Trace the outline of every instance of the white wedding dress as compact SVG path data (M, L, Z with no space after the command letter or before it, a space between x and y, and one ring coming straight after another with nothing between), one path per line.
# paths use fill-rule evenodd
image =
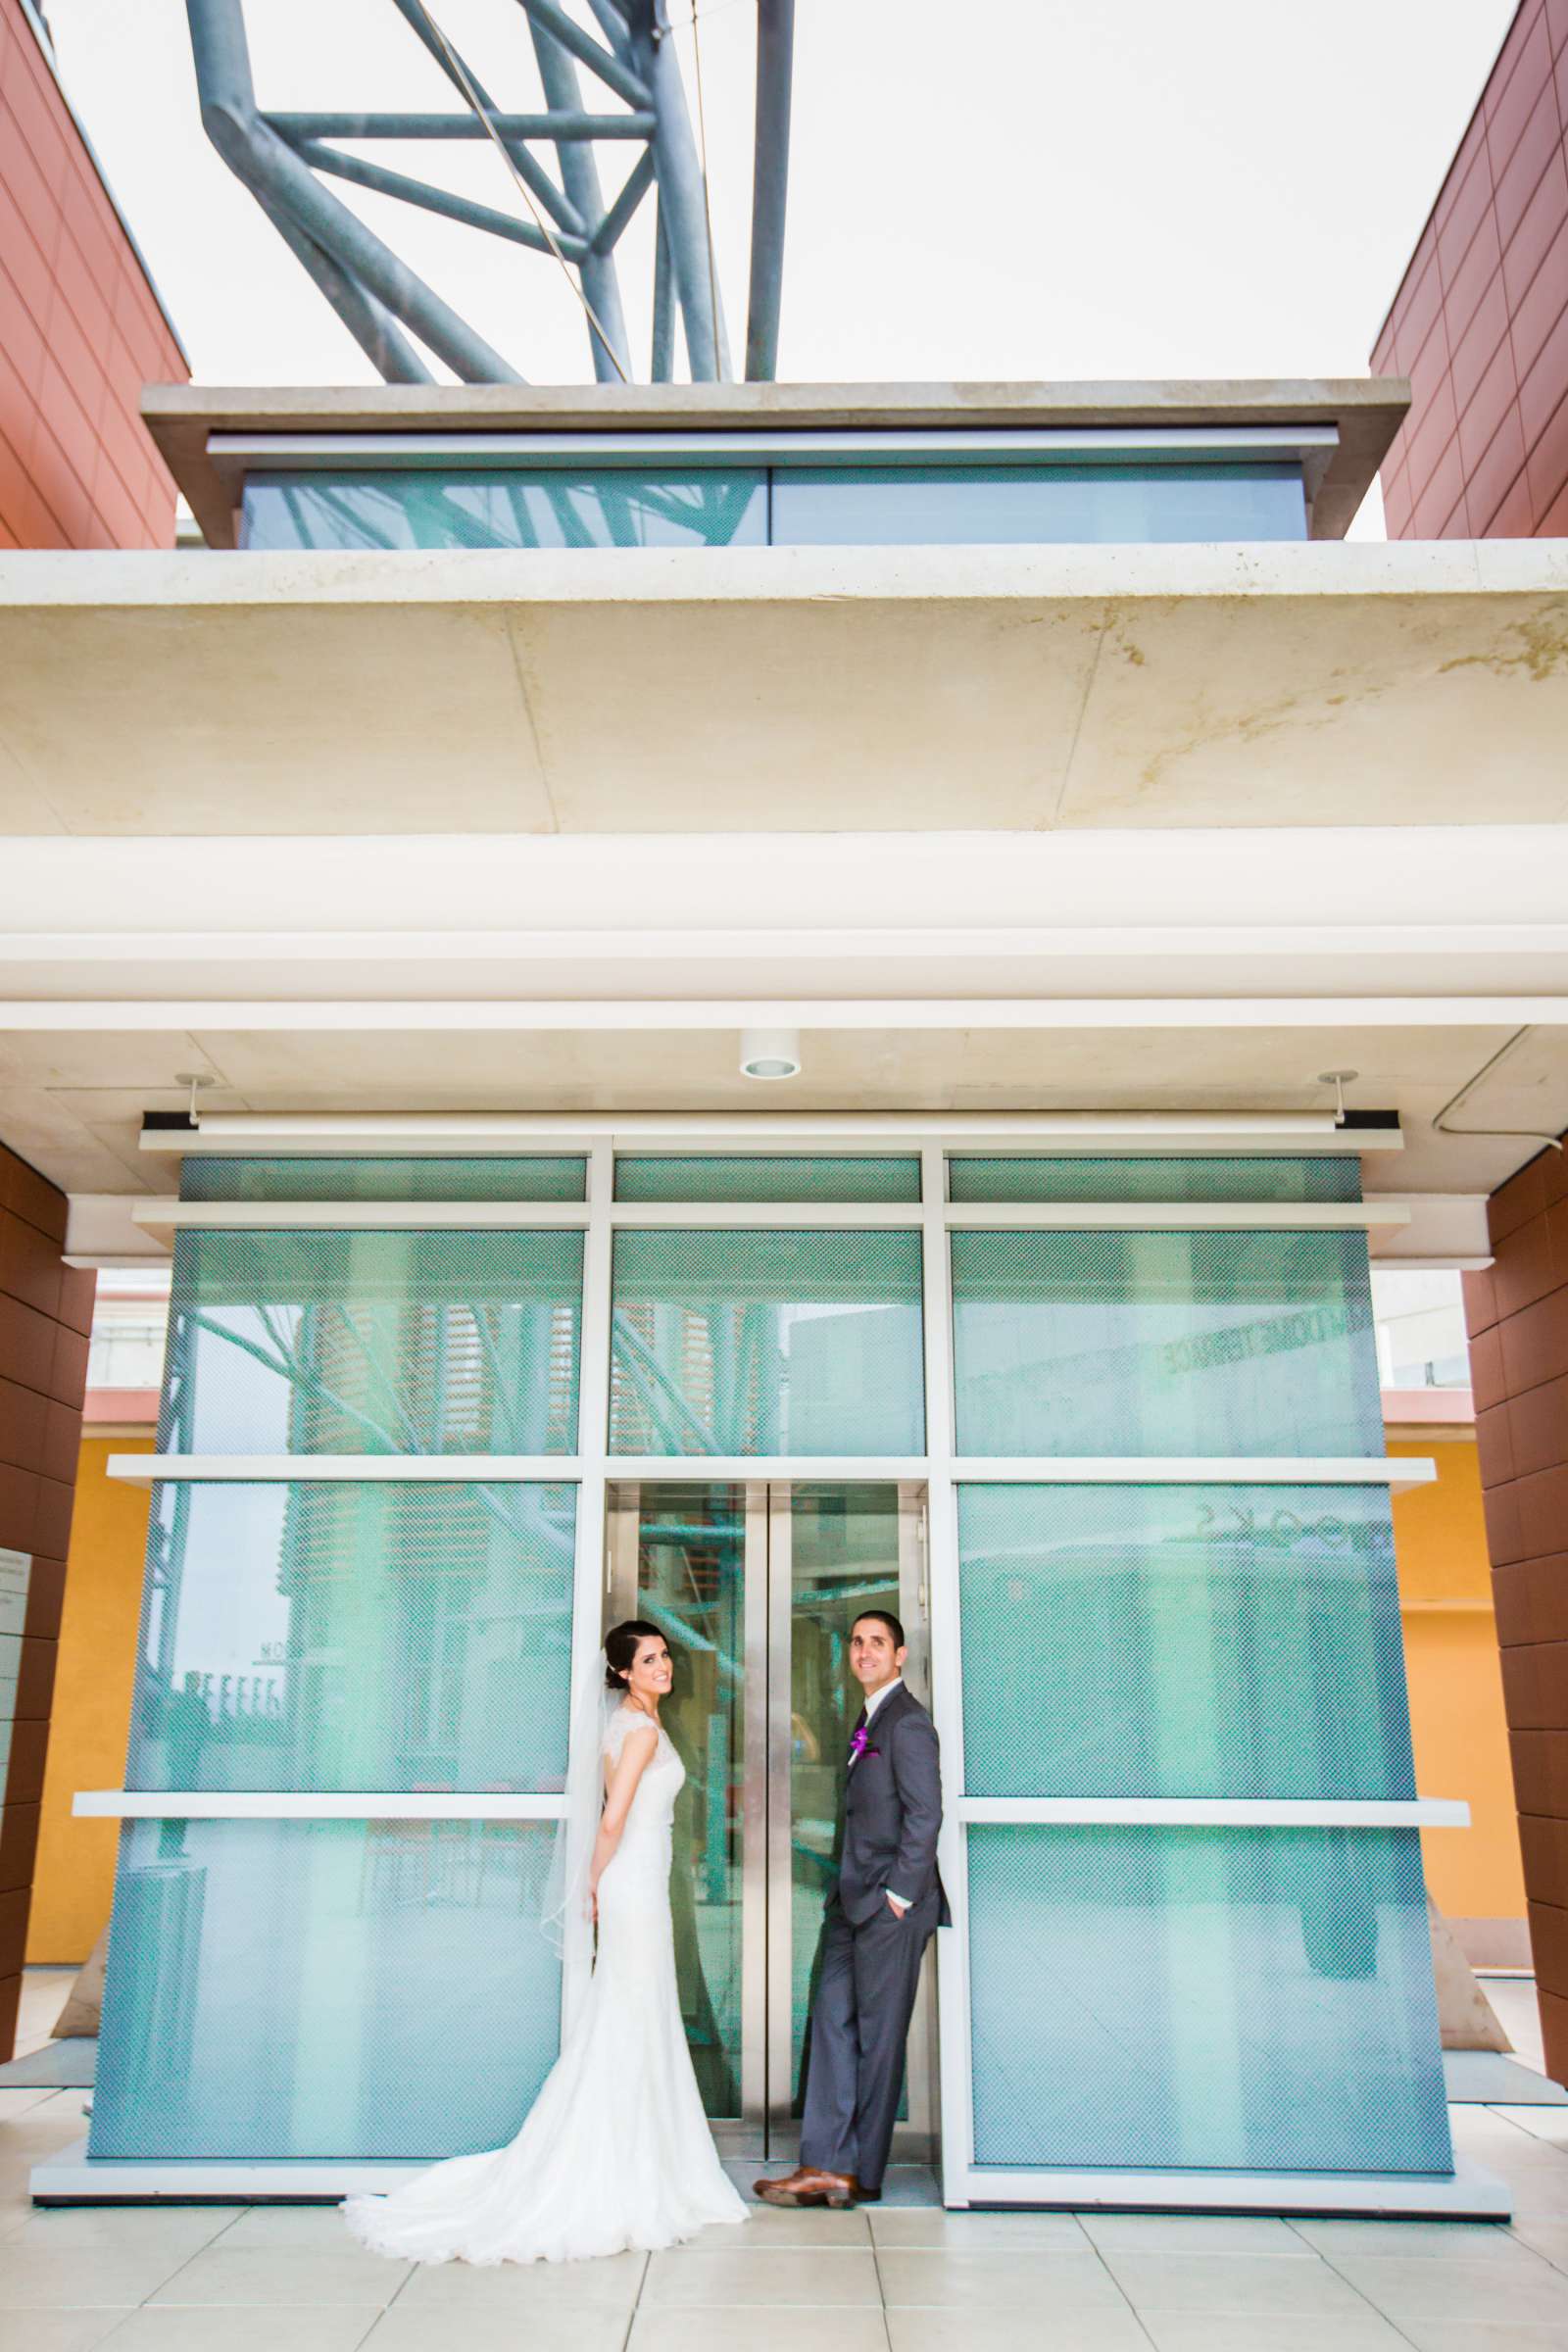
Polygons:
M679 2007L669 1895L673 1807L686 1771L662 1726L653 1756L638 1782L615 1853L603 1871L598 1891L598 1951L591 1981L563 2047L517 2135L504 2148L444 2158L388 2193L350 2196L339 2208L352 2234L373 2251L431 2264L459 2258L475 2265L596 2257L671 2245L710 2224L744 2222L749 2210L718 2161L692 2067ZM614 1763L630 1727L648 1718L623 1704L611 1712L603 1752Z

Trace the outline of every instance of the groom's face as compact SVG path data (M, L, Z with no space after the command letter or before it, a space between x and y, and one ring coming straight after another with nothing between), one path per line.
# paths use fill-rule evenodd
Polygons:
M896 1646L891 1630L877 1618L864 1618L857 1621L852 1629L850 1647L851 1672L868 1697L900 1674L907 1654L906 1646Z

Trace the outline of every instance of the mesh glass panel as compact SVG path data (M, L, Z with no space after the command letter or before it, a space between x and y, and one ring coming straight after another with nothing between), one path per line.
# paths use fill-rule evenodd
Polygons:
M163 1483L155 1487L127 1771L131 1788L530 1792L561 1788L565 1768L575 1492L570 1486L311 1482Z
M213 1453L525 1453L571 1450L575 1434L582 1239L579 1232L181 1232L176 1238L160 1450Z
M997 1155L952 1157L948 1163L950 1199L956 1202L1149 1201L1355 1201L1361 1198L1359 1162L1352 1156L1283 1157L1170 1156Z
M1412 1798L1414 1788L1389 1495L1382 1489L1216 1486L964 1486L958 1492L966 1789L985 1796L1191 1796Z
M624 1201L692 1201L858 1203L871 1201L918 1202L920 1196L920 1163L917 1156L734 1155L628 1155L615 1162L615 1199Z
M511 469L252 475L245 481L241 542L247 550L298 549L615 548L764 544L767 533L767 498L764 472L611 468L590 472Z
M611 1450L619 1453L675 1454L909 1454L922 1450L921 1236L916 1232L771 1231L620 1231L614 1241Z
M1446 2173L1451 2166L1419 1841L1415 1830L971 1827L968 1833L975 2157L979 2165Z
M969 1232L952 1234L957 1446L960 1454L1066 1456L1383 1455L1384 1442L1365 1236L1339 1232Z
M94 2158L432 2158L505 2145L518 2130L558 2048L560 1962L537 1926L554 1824L384 1821L354 1823L214 1821L127 1822L122 1835L89 2147Z
M1278 464L909 466L813 467L781 466L773 474L771 534L774 544L1090 543L1305 539L1307 522L1299 461Z
M529 1155L511 1157L348 1157L307 1156L272 1158L185 1157L181 1172L181 1200L200 1201L256 1200L383 1201L404 1200L475 1201L582 1200L585 1197L585 1160L578 1155Z

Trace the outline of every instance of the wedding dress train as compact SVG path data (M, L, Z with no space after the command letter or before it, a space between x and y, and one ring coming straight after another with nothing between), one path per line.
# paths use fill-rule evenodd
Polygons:
M691 2064L679 2006L669 1896L672 1813L686 1771L662 1726L654 1753L638 1783L616 1851L603 1872L598 1891L598 1953L588 1989L555 2063L517 2135L504 2148L444 2158L388 2193L350 2196L339 2208L352 2234L372 2251L429 2263L461 2258L474 2265L585 2258L669 2246L710 2224L743 2222L749 2210L718 2161ZM611 1713L604 1750L613 1763L631 1726L648 1718L623 1704Z

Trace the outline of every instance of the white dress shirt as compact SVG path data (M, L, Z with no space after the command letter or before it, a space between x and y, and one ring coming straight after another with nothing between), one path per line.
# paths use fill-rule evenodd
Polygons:
M883 1686L865 1700L866 1727L868 1732L875 1713L885 1698L893 1691L902 1687L902 1677L896 1675L889 1683ZM885 1892L902 1911L908 1908L911 1899L899 1894L894 1888L886 1887Z

